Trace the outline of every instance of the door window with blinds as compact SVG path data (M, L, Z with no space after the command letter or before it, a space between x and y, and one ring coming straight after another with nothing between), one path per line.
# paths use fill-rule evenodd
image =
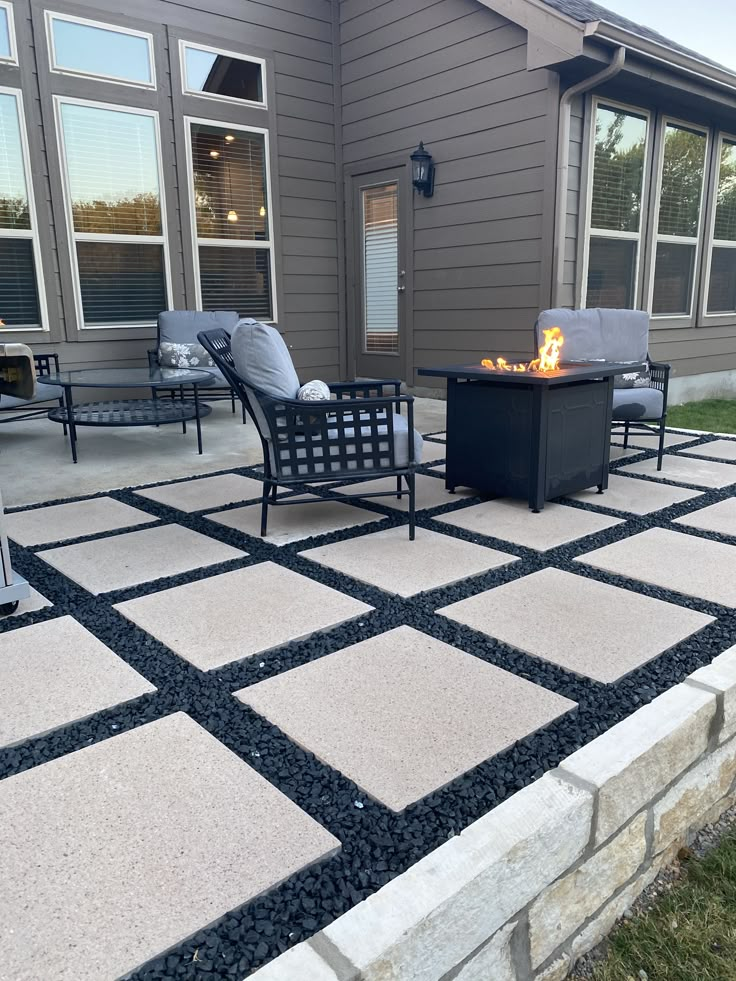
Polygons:
M41 329L45 326L42 308L41 267L36 236L36 220L33 202L21 97L17 90L0 88L0 319L9 329Z
M649 127L648 116L600 103L596 108L592 184L590 203L586 306L591 307L630 308L636 306L638 273L642 244L642 205L644 196Z
M200 120L188 119L190 174L198 287L200 308L207 310L236 310L241 316L274 322L276 314L273 286L273 253L268 178L268 144L266 132Z
M84 328L146 326L155 324L159 313L168 308L167 255L157 115L153 112L57 98L59 137L72 242L72 258L76 279L80 326Z
M399 313L398 298L399 280L398 223L398 184L388 183L380 186L369 187L361 189L361 232L362 236L364 349L365 353L399 354Z
M711 244L706 311L708 315L736 314L736 140L722 138L720 146L714 220Z
M653 316L689 316L692 312L698 246L701 229L706 160L708 141L707 133L668 121L664 126L658 199L654 270L651 310Z

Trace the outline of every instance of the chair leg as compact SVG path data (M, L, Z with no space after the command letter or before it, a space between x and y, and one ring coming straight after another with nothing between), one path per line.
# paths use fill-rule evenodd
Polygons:
M231 388L231 398L232 414L235 414L236 410L235 398L235 394L233 390Z
M245 405L244 403L241 404L242 414L242 423L245 425L247 421L247 417Z
M65 408L64 401L63 397L59 399L59 405L62 410ZM66 422L63 422L63 435L67 437L67 426Z
M401 475L397 477L396 489L397 491L396 496L399 501L401 499L402 481Z
M409 540L414 542L415 538L415 474L411 473L406 476L407 483L409 488Z
M274 502L276 501L278 486L279 485L275 482L274 482L271 489L271 501Z
M663 457L665 438L665 428L666 416L660 420L660 423L658 457L657 470L661 472L663 464Z
M267 533L268 511L269 498L272 492L271 484L264 482L262 495L261 512L261 537L265 537Z
M624 449L628 449L629 431L629 427L630 425L628 421L625 424L624 441L623 445Z

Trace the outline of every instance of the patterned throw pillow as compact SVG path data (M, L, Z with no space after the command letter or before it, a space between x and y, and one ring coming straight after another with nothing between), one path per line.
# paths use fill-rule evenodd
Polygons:
M330 390L327 384L320 380L312 380L301 386L298 392L297 398L302 401L316 401L329 400L331 396Z
M214 362L203 346L198 343L184 343L162 342L159 347L158 357L160 365L164 367L187 368L205 368L214 366Z
M614 383L614 387L618 389L626 389L651 387L651 379L649 366L647 365L634 371L615 376Z

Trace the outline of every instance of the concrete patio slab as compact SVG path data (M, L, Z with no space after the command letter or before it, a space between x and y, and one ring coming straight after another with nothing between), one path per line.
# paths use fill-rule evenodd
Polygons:
M263 486L262 481L236 474L224 474L208 477L202 477L156 487L135 491L139 496L144 497L188 513L227 505L261 497Z
M417 528L415 542L409 542L407 526L399 526L360 537L307 550L300 553L303 557L394 594L405 597L453 583L463 579L519 560L515 556L493 549L471 543L422 528Z
M440 609L438 613L530 654L558 665L567 670L603 683L612 683L712 622L712 617L560 570L548 568Z
M612 444L610 448L610 454L609 458L611 462L639 455L642 451L639 449L630 447L625 449L621 446Z
M726 461L736 462L736 439L732 440L720 439L689 449L684 447L683 452L697 456L710 457Z
M69 615L29 626L0 635L0 746L7 746L47 732L156 690L149 682Z
M94 594L98 594L131 586L226 561L244 557L246 553L178 525L166 525L158 527L39 552L39 556L63 574Z
M418 474L415 479L416 499L416 509L420 510L455 503L463 496L472 496L473 491L468 489L458 489L455 494L451 494L446 490L444 480L424 474ZM344 486L337 489L335 493L355 494L362 492L371 492L394 491L396 487L396 477L385 477ZM406 513L409 507L408 494L404 493L400 499L393 496L374 498L372 503L390 507ZM406 492L406 484L402 488Z
M736 498L732 497L708 507L700 509L682 517L674 520L673 524L679 524L724 535L736 537Z
M428 434L428 439L433 440L445 442L446 440L446 431Z
M659 435L657 431L653 436L642 435L633 431L630 434L628 442L629 447L635 447L645 449L658 449L659 443ZM672 432L665 432L664 445L667 448L691 442L699 437L696 435L685 435ZM613 438L618 444L623 444L623 433L618 432L613 434Z
M591 552L575 560L614 573L687 595L728 606L736 606L736 546L703 539L695 536L664 529L654 528Z
M278 546L282 546L314 536L354 527L374 521L386 520L381 515L338 501L326 501L322 499L320 503L290 504L269 509L267 535L263 540ZM252 536L260 538L261 505L256 504L211 515L205 515L206 519ZM304 495L305 501L319 501L315 495Z
M359 617L373 608L326 586L270 562L266 562L129 600L115 606L123 615L159 640L181 657L205 671L269 650Z
M593 488L572 495L572 499L626 513L644 515L699 496L699 492L664 484L611 474L609 478L609 486L602 496Z
M365 792L397 812L575 707L575 703L409 627L402 626L237 692L238 697L285 732L289 737L358 784Z
M656 470L657 461L655 457L621 467L620 472L640 474L705 488L720 488L736 483L736 466L728 464L696 459L669 454L664 457L662 472Z
M3 888L0 892L0 919L4 928L2 975L9 979L54 979L58 981L98 981L122 976L299 870L335 852L340 842L184 713L178 713L5 779L0 785L0 836L3 859Z
M52 606L51 602L35 589L31 586L30 591L30 596L26 599L20 601L17 610L13 613L8 615L14 617L21 616L27 613L35 611ZM1 623L3 618L0 618Z
M546 503L543 511L534 515L529 509L527 502L508 499L499 499L482 503L436 518L439 522L480 534L491 536L540 551L545 551L560 545L620 524L622 520L553 503Z
M72 502L5 515L6 528L9 537L25 547L107 532L128 527L156 522L158 518L107 496L83 501Z

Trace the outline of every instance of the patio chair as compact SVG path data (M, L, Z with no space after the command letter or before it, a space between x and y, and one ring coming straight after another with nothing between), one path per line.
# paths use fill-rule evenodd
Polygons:
M401 395L399 380L329 384L331 398L320 401L299 400L299 379L285 343L276 329L253 320L241 320L230 335L221 328L202 332L197 336L241 400L259 431L263 450L264 472L261 518L261 536L267 535L268 505L306 503L290 499L301 495L303 483L351 481L390 476L397 477L396 490L340 495L340 500L364 499L409 494L409 540L415 540L415 471L421 460L423 440L413 427L413 397ZM277 497L278 484L290 489ZM400 415L404 405L408 415Z
M190 311L174 310L161 312L158 317L156 347L148 351L149 366L193 368L209 371L215 379L212 385L207 385L207 397L209 401L230 400L233 414L236 410L236 395L218 367L213 364L208 352L203 351L197 337L199 332L219 327L230 333L239 320L239 315L233 311ZM243 407L243 422L247 421ZM176 397L172 390L171 397Z
M46 416L52 402L64 408L63 390L56 386L36 382L32 387L32 394L28 397L19 396L0 392L0 424L21 421L41 415ZM32 354L35 375L47 375L59 372L59 360L57 354ZM13 352L9 349L25 348L25 345L13 344L0 344L0 354L7 351L9 355ZM66 423L62 430L66 434ZM1 418L7 414L8 418Z
M622 432L626 449L631 429L643 435L659 437L657 470L662 470L670 365L652 361L648 354L649 315L642 311L617 309L590 309L584 310L554 309L541 312L534 329L537 348L542 342L544 329L558 325L565 338L562 354L563 362L591 362L600 361L632 364L632 373L616 377L613 397L612 432Z

